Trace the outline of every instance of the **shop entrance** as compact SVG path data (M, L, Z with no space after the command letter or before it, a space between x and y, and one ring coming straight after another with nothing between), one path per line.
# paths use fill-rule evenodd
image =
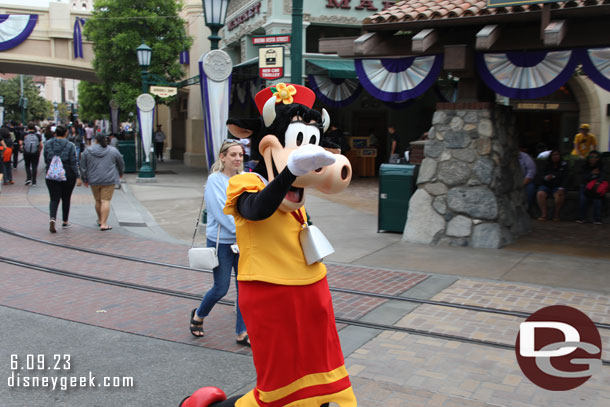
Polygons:
M579 115L578 104L568 86L563 86L556 92L543 98L528 100L511 100L510 104L514 110L516 120L515 124L520 146L526 147L529 153L535 157L539 151L557 148L564 154L569 154L572 149L573 137L578 132L579 122L578 124Z
M376 149L376 156L374 160L374 175L377 175L380 164L387 161L384 157L389 156L389 152L388 148L389 144L387 137L388 113L382 110L355 110L352 117L353 121L352 123L353 135L356 138L367 138L369 142L369 147Z

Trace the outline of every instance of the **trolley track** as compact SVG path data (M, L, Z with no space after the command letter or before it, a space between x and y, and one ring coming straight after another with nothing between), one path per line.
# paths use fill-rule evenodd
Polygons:
M56 275L125 288L152 293L199 301L200 295L174 290L110 279L82 274L12 259L0 256L0 262L18 267L39 271ZM452 341L457 341L477 345L497 348L514 351L515 347L505 343L477 339L442 333L392 325L369 322L346 318L335 318L337 323L384 331L394 331ZM234 301L224 299L219 301L223 305L232 306L236 305ZM610 366L610 360L602 360L603 365Z
M518 311L484 307L472 305L422 299L399 295L385 294L331 286L329 291L346 294L376 298L380 299L438 306L471 311L518 317L519 318L528 318L530 313ZM190 271L202 273L212 274L212 270L195 269L181 265L151 260L119 254L104 252L84 247L73 246L41 239L8 229L0 226L0 232L37 243L74 251L113 258L126 261ZM40 271L52 273L53 269L0 256L0 261L8 263L12 261L16 264L21 263L35 267ZM201 300L199 295L146 286L140 287L147 287L151 290L163 290L167 293L174 292L177 296L188 295L184 298ZM97 277L65 271L60 272L67 276L94 281ZM102 279L107 284L118 285L123 284L136 286L140 285L116 280L99 278L101 283ZM606 323L594 322L595 326L601 329L610 329L610 324ZM232 301L223 300L229 305L234 305Z

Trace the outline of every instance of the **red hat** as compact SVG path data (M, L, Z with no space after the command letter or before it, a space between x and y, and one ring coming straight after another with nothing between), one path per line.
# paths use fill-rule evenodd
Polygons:
M274 95L276 96L276 103L281 103L288 104L295 103L304 105L310 108L312 108L315 101L315 93L310 89L304 86L291 84L279 83L277 84L259 91L255 96L255 102L260 114L262 114L265 103Z

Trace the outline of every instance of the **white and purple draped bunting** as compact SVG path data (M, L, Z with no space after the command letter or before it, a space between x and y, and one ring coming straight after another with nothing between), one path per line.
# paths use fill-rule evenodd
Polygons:
M32 32L38 20L38 15L34 14L28 15L18 15L0 14L0 51L4 51L15 47L27 39Z
M604 89L610 92L610 48L594 48L590 49L584 49L578 50L583 70L591 80Z
M388 102L402 102L417 97L422 94L435 82L442 67L442 55L412 57L395 59L358 59L354 60L357 75L362 85L367 92L378 99Z
M235 95L237 100L241 106L244 106L247 100L247 96L249 92L249 81L243 81L235 84L235 91L234 95ZM231 102L234 103L234 101Z
M343 107L352 103L358 96L362 90L362 87L357 80L351 79L335 78L331 78L325 75L308 75L309 83L310 88L315 92L318 100L331 107Z
M82 31L82 27L86 21L84 18L76 17L74 26L73 35L73 50L74 60L79 58L84 59L83 46Z
M259 91L261 87L261 79L257 78L248 80L244 80L237 82L232 82L232 87L230 104L231 108L237 103L242 107L246 105L249 100L253 102L254 97Z
M561 87L572 75L579 61L578 55L573 50L565 50L561 51L547 51L494 53L477 53L477 69L484 82L494 91L506 97L518 99L532 99L542 97L552 93Z

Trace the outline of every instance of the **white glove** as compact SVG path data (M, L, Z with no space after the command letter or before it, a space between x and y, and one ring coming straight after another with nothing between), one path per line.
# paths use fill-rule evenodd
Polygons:
M313 170L333 164L336 160L333 154L330 152L317 145L311 144L305 144L300 147L291 153L288 158L287 166L290 172L297 177L302 176Z

